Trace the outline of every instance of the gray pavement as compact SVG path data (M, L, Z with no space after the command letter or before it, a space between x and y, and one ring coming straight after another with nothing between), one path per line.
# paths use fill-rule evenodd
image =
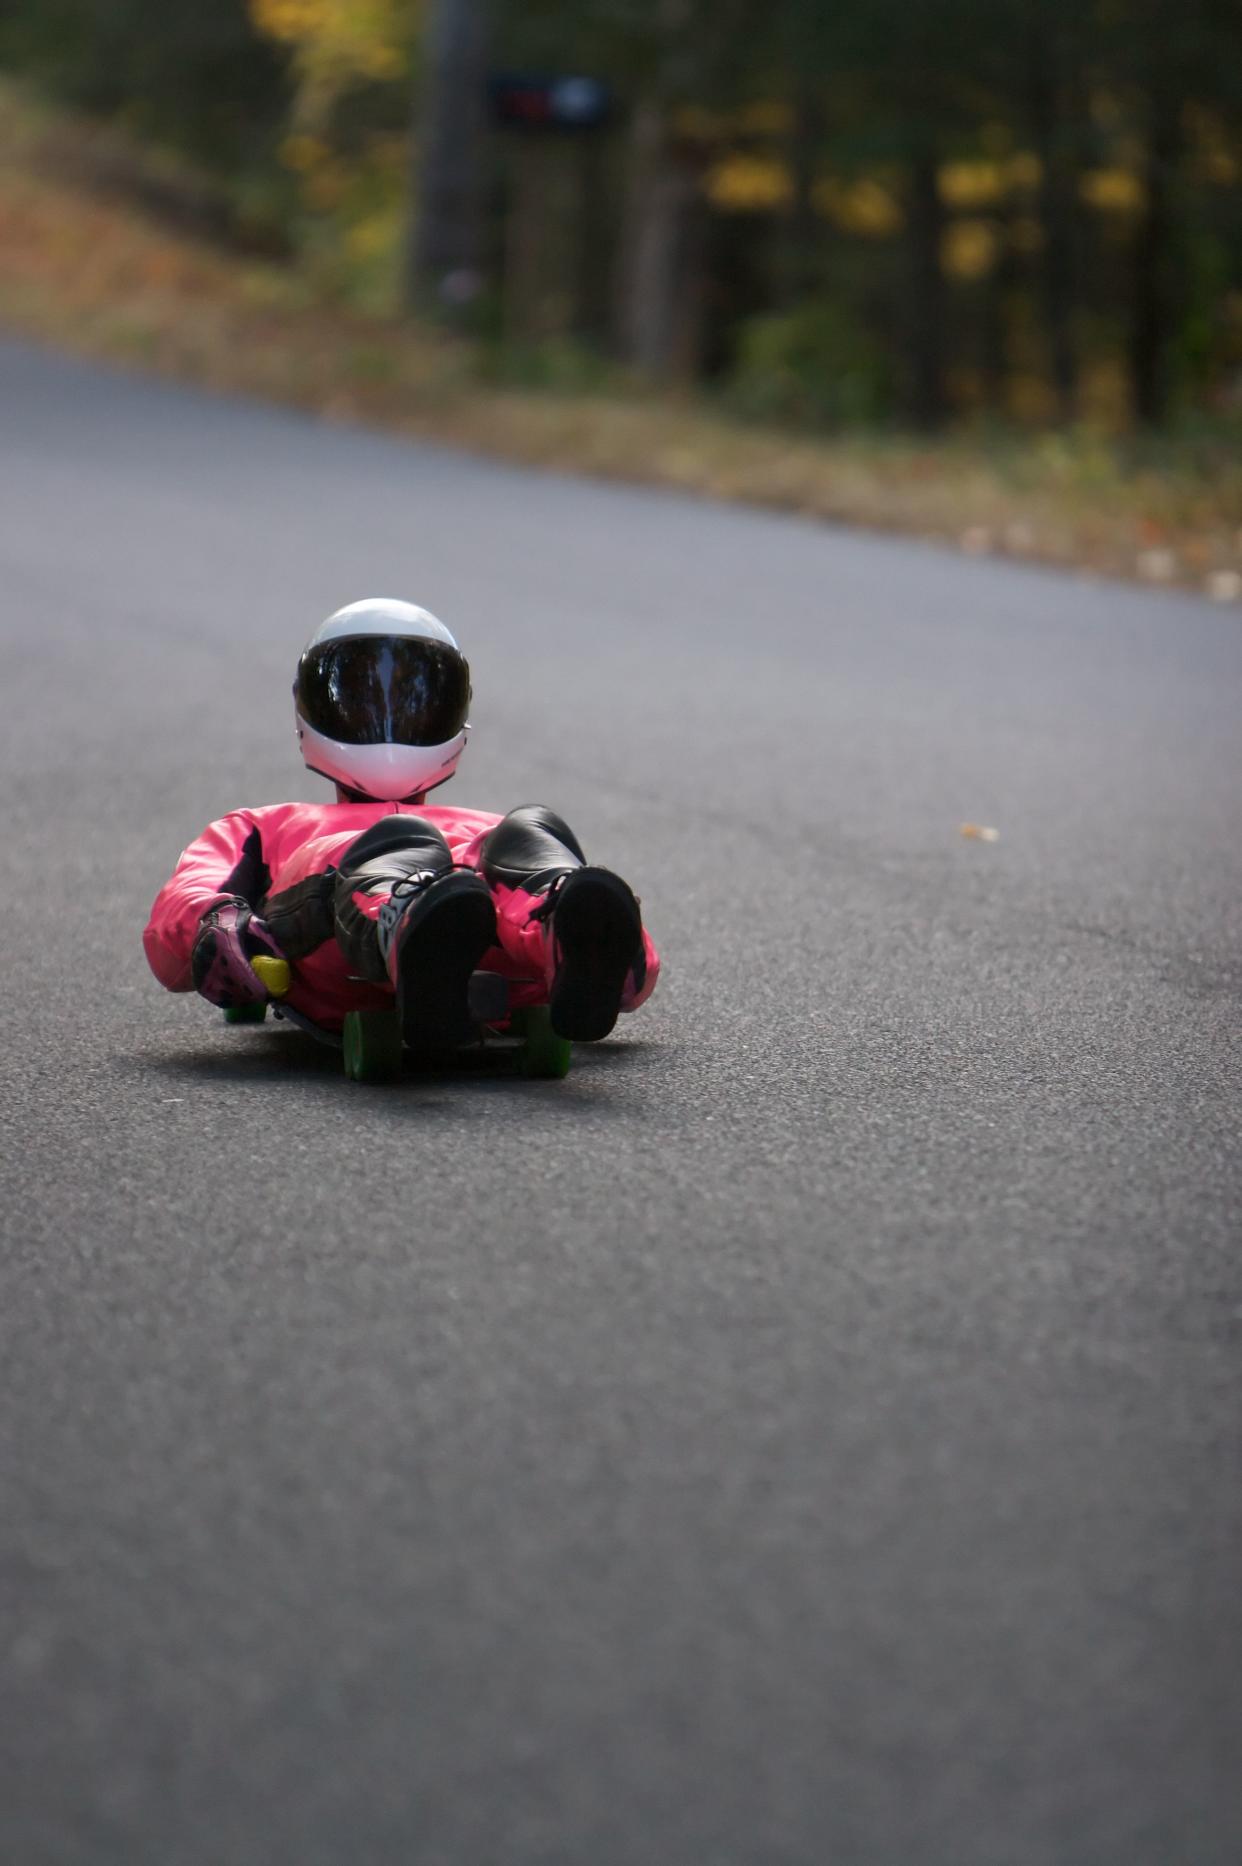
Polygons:
M0 1602L5 1622L0 1859L24 1866L1233 1866L1242 1855L1242 1196L1237 1039L1242 909L1242 619L1238 612L659 494L544 477L93 370L0 344L0 549L5 865L0 1294ZM288 690L297 651L322 614L372 592L424 600L458 629L476 670L475 736L451 795L489 809L547 800L638 887L668 967L656 1000L558 1085L464 1078L357 1090L296 1035L227 1029L201 1002L157 989L138 944L148 904L187 839L231 806L323 793L296 760ZM962 840L963 819L999 827L996 845Z

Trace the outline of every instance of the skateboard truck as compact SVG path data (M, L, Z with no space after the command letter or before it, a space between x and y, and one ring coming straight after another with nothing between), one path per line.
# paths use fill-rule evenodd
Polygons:
M286 1001L293 979L288 961L261 955L250 962L269 994L269 998L225 1011L229 1023L262 1023L270 1006L276 1018L294 1025L319 1043L343 1053L346 1074L355 1081L376 1082L395 1078L402 1071L404 1046L394 1006L347 1012L341 1032L327 1029ZM510 1009L510 981L495 972L475 971L467 984L470 1015L480 1028L480 1042L459 1053L461 1062L493 1051L507 1055L510 1066L525 1077L562 1078L569 1070L572 1045L553 1031L547 1006Z

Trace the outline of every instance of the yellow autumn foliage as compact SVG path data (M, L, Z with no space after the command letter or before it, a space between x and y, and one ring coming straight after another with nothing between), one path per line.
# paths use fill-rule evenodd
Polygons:
M1141 178L1130 170L1115 167L1089 171L1083 176L1080 188L1082 198L1091 206L1102 212L1132 214L1141 210L1146 195Z
M359 83L392 81L406 74L423 7L423 0L250 0L251 16L257 29L264 35L292 49L298 86L294 115L300 127L321 125L338 98Z
M389 210L375 213L351 226L347 237L348 249L354 261L362 262L378 260L391 250L399 234L400 224L400 213Z
M734 152L719 160L709 171L705 182L709 200L722 211L741 213L766 213L786 207L792 199L793 182L787 165L774 156ZM900 229L904 216L895 194L880 181L866 177L847 182L825 177L814 186L813 199L816 211L845 231L867 238L889 238Z
M997 247L996 233L986 220L965 218L954 222L946 229L941 246L942 267L949 276L966 281L978 280L990 272L995 262Z
M295 85L293 103L279 154L283 166L298 178L300 200L307 217L305 261L320 288L382 305L390 301L407 185L408 149L405 136L362 126L337 108L350 94L367 85L409 82L426 0L248 0L256 29L289 50Z
M285 138L279 147L279 157L285 167L297 173L307 174L323 164L330 156L328 145L320 138L305 134L295 134Z
M1001 199L1006 191L1006 177L1003 165L997 162L981 161L956 161L943 164L939 171L939 188L942 199L950 206L962 210L970 210L992 205Z
M706 185L708 197L716 207L728 212L762 212L785 206L792 196L791 180L787 167L775 158L737 153L728 156L713 166L708 175Z
M817 209L837 224L842 230L869 238L887 238L896 233L903 224L903 214L897 195L877 179L863 177L846 183L827 177L816 185L814 196Z

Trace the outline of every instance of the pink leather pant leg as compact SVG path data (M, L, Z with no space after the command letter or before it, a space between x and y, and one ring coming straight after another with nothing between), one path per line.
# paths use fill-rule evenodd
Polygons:
M635 968L630 971L621 999L620 1008L622 1013L634 1011L647 1001L655 989L660 970L660 958L652 940L644 927L643 940L645 960L645 970L640 981Z
M544 897L493 880L490 887L496 910L499 943L511 981L514 1007L547 1001L557 961L548 922L531 917ZM643 934L645 966L632 969L624 987L620 1008L624 1012L633 1011L646 1002L656 987L661 960L645 928Z

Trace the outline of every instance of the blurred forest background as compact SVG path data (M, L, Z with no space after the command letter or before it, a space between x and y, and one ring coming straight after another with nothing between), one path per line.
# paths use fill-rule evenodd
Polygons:
M116 135L92 146L92 161L180 230L295 271L313 300L370 318L456 332L480 381L533 391L598 397L643 386L675 391L732 422L805 435L1093 435L1149 471L1143 437L1180 437L1198 481L1235 475L1242 420L1242 6L1231 0L526 0L6 0L0 15L0 63L29 95L58 100ZM1199 569L1242 554L1229 508ZM1148 502L1136 546L1160 549L1163 526ZM382 345L371 358L378 387L398 369Z

